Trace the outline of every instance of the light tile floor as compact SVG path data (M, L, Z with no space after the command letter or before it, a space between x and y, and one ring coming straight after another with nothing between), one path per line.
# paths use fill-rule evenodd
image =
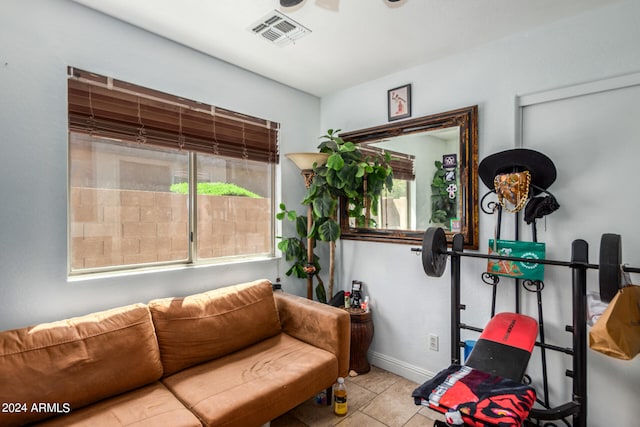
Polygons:
M366 427L403 427L432 426L434 419L444 419L440 415L432 410L414 404L411 394L418 384L399 376L376 367L372 366L369 373L347 378L345 380L348 396L348 414L344 417L333 415L332 406L317 404L314 399L307 401L270 423L272 427L315 427L334 426L347 427L351 426Z

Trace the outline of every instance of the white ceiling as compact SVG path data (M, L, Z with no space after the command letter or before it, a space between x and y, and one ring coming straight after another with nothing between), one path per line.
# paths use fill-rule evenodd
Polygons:
M306 0L294 7L282 8L278 0L72 0L166 38L303 91L320 96L488 43L513 34L526 31L618 0L403 0L393 3L382 0ZM309 29L311 33L292 44L281 47L269 43L249 30L250 26L273 10L279 10Z

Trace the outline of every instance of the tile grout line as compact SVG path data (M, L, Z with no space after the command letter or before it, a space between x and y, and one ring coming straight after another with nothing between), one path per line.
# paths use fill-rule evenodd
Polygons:
M365 417L374 420L382 426L389 427L407 426L415 416L418 415L425 420L433 422L431 418L420 413L416 412L401 424L393 423L390 425L380 419L375 415L375 411L371 414L366 411L376 399L387 393L390 389L403 380L402 377L372 365L372 372L352 377L346 377L347 389L351 386L356 386L360 389L369 393L368 397L357 408L349 412L347 416L341 419L337 419L334 417L327 419L325 414L325 421L330 425L335 426L346 425L350 423L349 419ZM290 413L290 417L297 423L291 425L309 427L315 427L328 424L319 424L317 420L310 419L303 413ZM276 424L280 427L287 427L286 421L285 423ZM370 378L358 379L370 374L373 374ZM325 411L325 409L318 407L315 411Z

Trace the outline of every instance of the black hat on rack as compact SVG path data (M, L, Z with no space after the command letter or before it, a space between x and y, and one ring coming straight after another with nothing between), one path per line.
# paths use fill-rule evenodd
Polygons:
M556 169L554 164L549 157L535 150L520 148L502 151L493 154L483 159L480 163L478 169L479 176L485 185L490 189L494 189L494 180L497 175L515 172L530 171L532 187L529 195L534 196L547 189L556 180Z
M520 148L507 150L490 155L481 161L478 169L479 175L485 185L497 192L499 203L509 212L517 212L524 208L524 219L527 224L533 223L537 218L541 218L557 210L560 206L553 195L547 189L556 180L556 167L549 157L535 150ZM511 177L505 178L504 174L522 173L527 173L524 187L521 177ZM508 199L516 205L513 209L507 208L506 199ZM543 192L546 192L547 196L535 196Z

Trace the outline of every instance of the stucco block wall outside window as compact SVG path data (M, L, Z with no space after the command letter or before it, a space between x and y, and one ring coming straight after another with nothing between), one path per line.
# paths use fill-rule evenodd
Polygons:
M77 270L113 266L186 260L189 254L187 195L162 192L84 188L73 187L70 194L71 240L72 253L71 268ZM270 200L265 198L258 199L232 196L214 196L200 195L198 199L198 241L197 250L199 258L227 257L270 252L270 231Z

